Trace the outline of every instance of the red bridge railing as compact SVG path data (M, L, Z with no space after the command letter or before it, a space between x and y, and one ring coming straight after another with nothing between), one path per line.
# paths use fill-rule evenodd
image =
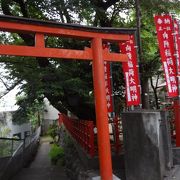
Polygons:
M63 114L60 114L59 117L59 122L60 124L63 123L65 127L71 135L81 146L92 158L95 154L94 135L94 126L93 121L82 120L72 119Z
M59 124L61 124L63 123L65 127L70 134L91 157L94 157L98 150L97 149L97 133L94 129L96 128L93 122L93 121L82 120L69 118L69 117L63 114L59 114ZM121 141L122 143L122 127L120 123L120 119L117 117L114 118L114 119L109 122L110 131L111 149L117 154L119 154L122 148L121 145L122 147Z

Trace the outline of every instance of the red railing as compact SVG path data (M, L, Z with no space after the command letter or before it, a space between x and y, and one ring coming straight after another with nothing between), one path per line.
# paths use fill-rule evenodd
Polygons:
M65 127L71 135L81 146L91 157L94 157L98 150L97 149L97 135L96 128L93 122L94 121L91 121L75 119L70 118L63 114L59 114L59 123L60 125L63 123ZM113 120L109 121L110 134L111 146L112 151L115 151L116 154L119 154L121 150L121 143L119 142L122 142L122 127L120 123L120 119L117 117L116 116Z
M59 117L59 122L60 124L63 123L65 127L71 135L81 146L92 158L95 154L94 135L94 126L93 121L91 121L75 119L70 118L63 114L60 114Z

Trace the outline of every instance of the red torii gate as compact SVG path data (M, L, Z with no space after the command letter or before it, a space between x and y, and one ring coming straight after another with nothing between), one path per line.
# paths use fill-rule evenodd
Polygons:
M100 174L102 180L112 180L112 166L110 146L109 132L108 125L107 106L105 90L104 69L104 60L109 61L115 61L124 62L128 60L127 55L118 53L110 53L107 49L103 51L102 43L107 42L117 42L126 41L130 38L128 34L134 33L134 30L113 28L96 28L76 25L68 24L57 23L48 21L44 21L21 18L17 17L5 16L0 16L0 30L3 31L19 33L34 34L35 36L35 46L28 46L6 45L0 45L0 55L26 56L35 57L44 57L72 59L89 60L93 60L93 76L95 97L96 117L97 126L98 132L98 145L100 168ZM91 48L85 48L85 50L72 50L68 49L46 48L45 45L45 35L51 36L77 38L89 40L91 41Z

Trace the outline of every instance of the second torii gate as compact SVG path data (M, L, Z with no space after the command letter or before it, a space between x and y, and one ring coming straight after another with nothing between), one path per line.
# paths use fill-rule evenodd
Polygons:
M110 53L107 49L103 51L102 43L107 42L116 42L127 41L129 38L129 34L134 33L134 30L125 29L103 28L96 28L76 25L68 24L64 24L47 21L42 21L22 18L7 16L0 16L0 30L3 31L20 33L33 34L35 37L35 45L33 46L2 45L0 45L0 55L26 56L35 57L63 58L68 59L91 60L93 61L93 77L95 97L96 117L98 136L98 146L101 180L112 180L112 166L110 144L107 110L107 106L105 90L104 67L104 60L109 61L113 61L124 62L128 60L127 55L118 53ZM51 36L62 37L78 38L87 40L91 41L91 48L85 48L85 50L71 50L67 49L47 48L45 46L45 35Z

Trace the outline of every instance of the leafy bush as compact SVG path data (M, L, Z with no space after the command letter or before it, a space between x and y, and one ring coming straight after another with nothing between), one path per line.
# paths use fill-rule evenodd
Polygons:
M53 144L51 147L51 149L49 153L50 159L51 157L51 162L54 164L56 164L59 159L63 159L64 157L64 152L63 148L57 145L58 144Z
M0 137L9 137L11 132L11 130L7 125L0 122Z
M0 157L2 157L11 156L12 154L11 155L12 151L12 144L11 146L12 142L13 141L7 140L0 140Z
M51 124L53 125L50 125L48 129L47 134L52 137L53 141L56 142L56 139L58 127L56 124Z

